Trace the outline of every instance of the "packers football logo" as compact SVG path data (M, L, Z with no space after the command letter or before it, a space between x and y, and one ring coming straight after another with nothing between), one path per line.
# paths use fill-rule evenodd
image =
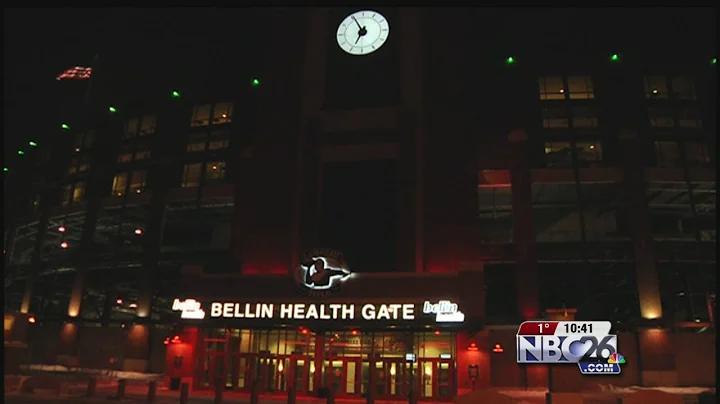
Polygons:
M320 296L324 296L337 289L342 282L350 277L351 274L341 253L332 250L323 249L310 252L303 257L295 275L295 279L297 283L312 295Z

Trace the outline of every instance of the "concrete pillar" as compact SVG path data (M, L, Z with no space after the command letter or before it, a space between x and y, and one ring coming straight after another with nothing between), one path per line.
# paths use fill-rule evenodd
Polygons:
M514 131L507 136L512 148L514 157L511 169L512 198L514 222L513 228L516 264L515 282L517 296L518 314L523 319L534 319L540 317L536 243L535 236L532 205L531 170L529 165L530 157L527 135L524 131Z
M649 156L641 141L635 133L626 130L620 135L621 143L620 148L623 152L623 161L625 194L628 208L629 231L634 243L634 247L636 266L636 274L641 316L645 319L650 320L660 319L662 315L662 309L653 238L647 203L644 169Z
M316 391L320 388L330 386L324 386L322 367L324 359L325 353L325 333L316 333L315 337L314 356L314 368L315 370L311 377L313 377L313 385Z

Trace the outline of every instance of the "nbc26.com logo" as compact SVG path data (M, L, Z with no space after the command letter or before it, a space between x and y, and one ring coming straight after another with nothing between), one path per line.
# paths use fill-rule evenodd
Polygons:
M626 363L624 356L618 353L614 353L608 357L606 362L602 361L590 362L578 362L579 368L582 374L621 374L621 369L620 365Z

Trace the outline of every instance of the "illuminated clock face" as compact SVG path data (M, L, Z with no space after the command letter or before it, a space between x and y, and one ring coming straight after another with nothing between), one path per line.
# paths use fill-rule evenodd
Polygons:
M378 12L365 10L355 12L344 19L339 26L337 32L337 42L341 49L350 54L355 55L367 55L379 49L387 41L390 31L389 24L386 18Z

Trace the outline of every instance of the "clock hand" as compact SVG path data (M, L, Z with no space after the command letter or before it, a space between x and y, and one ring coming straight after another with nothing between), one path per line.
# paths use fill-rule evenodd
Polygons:
M362 28L359 23L355 17L353 16L351 16L351 17L361 31L363 30L363 26Z

